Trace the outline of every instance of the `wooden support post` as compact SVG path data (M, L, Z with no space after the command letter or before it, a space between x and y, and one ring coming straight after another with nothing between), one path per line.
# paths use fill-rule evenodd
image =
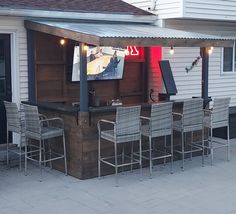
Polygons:
M204 101L204 108L208 102L208 84L209 68L209 59L208 48L204 47L202 47L200 48L200 52L202 59L202 97Z
M80 112L88 112L88 90L87 73L87 50L85 48L86 45L84 43L80 43Z
M36 102L36 84L35 75L36 77L35 70L35 49L34 36L34 32L31 30L27 29L27 46L28 64L28 85L29 101L32 102Z

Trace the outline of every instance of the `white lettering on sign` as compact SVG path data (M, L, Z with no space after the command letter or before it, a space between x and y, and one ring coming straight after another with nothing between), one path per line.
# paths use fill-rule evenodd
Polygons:
M135 56L139 55L139 51L136 46L127 46L126 53L127 56Z

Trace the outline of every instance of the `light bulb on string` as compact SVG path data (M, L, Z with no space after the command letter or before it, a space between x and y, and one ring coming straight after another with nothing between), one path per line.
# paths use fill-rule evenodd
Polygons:
M61 39L60 40L60 45L64 46L66 42L67 41L63 38Z
M171 56L172 55L174 54L174 50L172 45L170 48L170 52L169 50Z
M208 54L211 55L214 49L214 47L212 45L208 50Z
M86 51L88 50L88 46L86 45L84 45L83 50Z

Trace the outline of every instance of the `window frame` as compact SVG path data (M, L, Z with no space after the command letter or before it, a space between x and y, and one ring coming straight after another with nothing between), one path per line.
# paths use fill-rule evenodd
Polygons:
M234 39L234 44L232 48L233 48L232 61L233 61L232 66L232 71L224 71L224 47L222 48L221 55L221 75L236 75L236 52L235 54L236 50L236 43Z

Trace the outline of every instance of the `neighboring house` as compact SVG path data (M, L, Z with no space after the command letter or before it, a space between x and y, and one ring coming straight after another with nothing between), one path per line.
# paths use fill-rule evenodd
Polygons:
M159 26L170 28L204 33L216 35L229 36L236 37L236 0L167 0L124 0L127 2L142 9L153 13L158 16L158 22ZM210 55L209 70L209 95L213 98L231 96L231 108L236 106L236 56L235 54L236 50L235 48L214 48L214 52ZM201 89L201 59L199 62L192 70L187 73L185 68L190 67L192 63L199 55L199 48L174 48L176 54L172 55L169 54L169 47L162 50L164 60L169 58L178 90L178 94L172 97L173 99L180 98L187 98L193 96L199 96Z

